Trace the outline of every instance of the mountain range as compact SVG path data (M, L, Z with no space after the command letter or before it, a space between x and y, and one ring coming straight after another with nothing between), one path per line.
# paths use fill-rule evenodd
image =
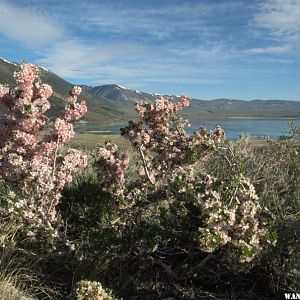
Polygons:
M193 121L201 119L240 118L300 118L300 101L280 100L258 100L247 101L232 99L218 99L210 100L192 99L190 107L184 110L183 115ZM178 96L153 94L130 89L114 84L94 86L82 86L82 93L80 97L87 102L88 112L84 118L85 122L102 124L115 123L123 123L135 118L134 105L135 101L140 100L152 102L158 97L162 96L167 97L174 101L178 100ZM42 67L39 67L42 81L51 85L54 92L50 100L51 104L50 117L54 115L64 107L67 95L73 84L63 79L52 72ZM11 86L15 85L13 74L18 67L18 63L10 62L0 57L0 84L7 84ZM4 112L0 105L0 116Z

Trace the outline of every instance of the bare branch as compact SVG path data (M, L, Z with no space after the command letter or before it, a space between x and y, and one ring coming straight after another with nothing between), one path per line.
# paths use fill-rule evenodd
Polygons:
M171 277L177 280L179 279L179 277L173 270L172 272L171 266L170 266L166 264L160 259L157 259L153 262L156 264L162 267L167 274Z
M195 271L200 269L204 267L214 256L214 255L215 254L211 253L208 255L203 259L195 266L186 274L189 276L193 275Z
M142 147L138 147L139 152L143 163L143 167L148 180L154 185L155 183L151 177L148 170L146 163L144 154L141 148Z

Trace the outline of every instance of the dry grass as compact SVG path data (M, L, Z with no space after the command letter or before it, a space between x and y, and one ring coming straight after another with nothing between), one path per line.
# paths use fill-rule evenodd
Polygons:
M1 223L0 226L0 299L11 300L29 300L34 299L29 294L24 287L23 283L23 279L27 276L21 272L22 268L18 269L17 267L18 265L16 257L12 254L14 250L15 246L14 238L19 226L13 223Z
M11 300L33 300L35 299L30 296L28 296L26 292L21 289L16 287L14 283L10 280L4 279L6 280L0 280L0 299Z
M127 148L130 146L128 141L123 138L119 135L104 135L100 134L82 133L76 133L74 138L70 141L70 146L73 147L90 150L91 149L95 149L95 147L99 144L104 144L105 140L110 140L114 143L123 148Z

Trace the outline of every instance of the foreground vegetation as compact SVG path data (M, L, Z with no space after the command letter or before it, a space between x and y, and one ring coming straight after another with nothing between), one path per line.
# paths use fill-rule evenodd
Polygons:
M34 66L25 65L16 76L19 86L14 94L0 86L0 101L12 111L13 121L1 130L0 185L0 296L9 299L281 299L283 292L299 292L300 272L299 248L300 244L300 167L299 130L293 125L290 137L258 146L246 136L235 142L226 140L220 126L211 132L201 129L189 137L184 129L189 123L176 113L190 104L188 98L183 96L177 104L164 99L159 99L153 104L139 103L136 108L140 122L131 122L121 130L123 138L110 136L111 141L106 143L98 138L101 145L96 149L90 135L78 135L71 145L77 148L82 138L89 143L83 153L69 148L72 131L71 121L79 118L85 112L84 103L77 103L78 87L72 90L69 104L44 137L41 135L43 115L51 91L36 80Z

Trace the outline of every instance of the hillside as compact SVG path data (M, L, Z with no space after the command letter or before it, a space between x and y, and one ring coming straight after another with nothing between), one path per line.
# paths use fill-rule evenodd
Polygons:
M117 105L112 101L98 95L91 93L87 87L84 87L80 98L85 100L87 102L88 112L83 119L88 122L99 123L99 124L117 122L124 120L123 113L119 111ZM43 68L40 68L41 77L42 81L51 85L53 89L53 95L50 99L51 105L49 116L55 115L57 111L59 111L65 106L66 97L73 85L55 74ZM13 74L18 65L16 63L12 63L0 58L0 83L2 84L15 85ZM3 113L3 108L0 107L0 114Z
M152 94L150 94L134 90L129 89L115 84L110 84L112 85L107 85L97 86L92 88L92 91L94 94L102 96L108 99L112 99L119 104L134 103L139 100L147 101L151 101L155 100L156 97Z
M220 99L208 100L192 99L191 106L184 111L183 115L193 121L201 119L238 118L300 118L300 101L276 100L256 100L248 101L229 99ZM178 96L163 95L147 93L130 89L114 84L91 87L89 86L82 86L82 90L81 98L86 100L89 110L84 120L90 123L104 124L125 122L129 119L135 118L134 103L138 100L153 102L158 96L164 96L176 100ZM55 74L41 67L40 69L42 81L49 84L53 87L54 93L50 100L53 105L49 113L50 117L63 108L66 96L73 85ZM14 84L13 73L19 64L9 62L0 58L0 83Z
M200 114L203 118L211 119L216 118L300 118L300 101L274 100L253 100L249 101L226 99L217 99L215 100L196 100L192 101L191 106L186 111L186 115L190 116L191 119L199 118Z
M208 100L192 99L190 107L183 112L184 115L192 120L203 119L228 118L300 118L300 101L276 100L254 100L250 101L227 99L220 99ZM95 94L112 100L120 106L128 108L133 108L135 100L141 100L151 102L158 97L161 96L167 97L174 100L178 99L178 96L153 94L128 89L121 86L112 84L113 85L108 85L98 86L91 88L91 92Z

